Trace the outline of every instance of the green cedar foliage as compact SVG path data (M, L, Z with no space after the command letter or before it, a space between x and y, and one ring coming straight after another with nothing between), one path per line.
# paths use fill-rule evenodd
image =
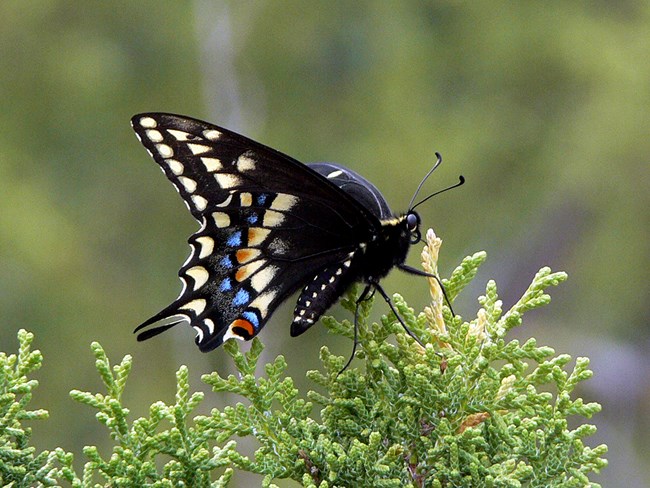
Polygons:
M26 410L32 396L32 390L38 386L38 382L27 377L41 367L43 358L39 351L30 351L34 335L24 330L18 331L19 351L17 355L0 352L0 487L25 488L35 486L57 486L60 480L74 481L76 477L72 469L72 455L57 447L53 452L45 451L36 454L36 449L30 445L31 428L23 426L24 421L48 419L47 410Z
M578 383L592 377L587 358L572 359L530 339L524 343L506 338L509 330L521 324L524 312L549 303L545 289L566 280L566 275L543 268L520 300L504 314L494 281L489 281L476 318L470 322L452 314L435 280L430 280L431 304L418 315L396 294L393 302L410 329L423 340L424 348L415 343L392 314L375 323L368 322L372 299L359 306L359 343L355 363L342 373L346 358L332 355L325 345L321 350L322 370L306 372L315 387L304 398L285 374L286 363L282 355L264 367L265 375L256 375L262 344L256 337L247 353L242 353L235 341L225 342L224 349L232 358L239 374L225 378L214 372L202 378L215 391L240 395L245 401L201 417L192 414L204 395L189 392L187 367L182 366L177 373L177 391L174 405L157 402L150 407L149 417L129 422L129 411L120 401L132 363L129 355L113 368L100 345L92 344L96 367L105 385L106 393L71 392L72 398L97 410L96 417L107 428L116 444L109 459L104 459L93 445L83 448L87 460L80 478L72 470L72 455L59 450L37 454L29 444L30 430L22 426L22 421L48 417L46 412L25 410L37 382L26 377L41 366L40 352L30 352L31 334L19 331L20 351L17 357L0 354L0 483L15 486L52 486L66 480L71 486L158 487L226 487L236 469L261 474L263 487L272 487L275 479L290 478L307 487L570 487L599 486L589 481L589 475L605 467L607 446L587 447L582 439L595 433L595 426L581 422L600 410L600 405L571 397ZM450 301L473 279L486 254L478 253L465 259L443 284ZM422 257L424 269L435 273L439 241L430 230ZM329 317L322 320L331 332L353 338L353 324ZM252 458L238 453L235 438L254 437L258 447ZM355 289L341 302L354 315Z

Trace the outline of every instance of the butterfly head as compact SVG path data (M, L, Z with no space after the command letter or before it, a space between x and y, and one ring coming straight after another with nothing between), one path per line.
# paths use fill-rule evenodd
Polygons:
M410 236L410 244L415 244L421 241L421 237L420 226L421 222L420 215L416 212L411 210L404 216L404 221L407 231Z
M442 162L442 158L440 153L436 153L437 160L433 167L429 171L422 180L418 186L413 196L409 205L409 209L404 218L407 228L410 233L410 243L415 244L421 241L421 233L419 229L420 223L420 216L415 212L415 208L428 200L434 196L464 184L465 180L461 174L459 177L459 182L454 185L445 188L431 194L414 204L415 201L423 185L431 174L435 171Z

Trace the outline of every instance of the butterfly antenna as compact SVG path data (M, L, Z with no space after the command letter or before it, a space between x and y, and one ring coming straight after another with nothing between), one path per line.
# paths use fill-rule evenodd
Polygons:
M442 157L440 153L436 152L435 154L437 159L434 165L427 173L419 184L409 204L408 209L411 210L413 209L412 205L420 191L422 187L428 178L436 169L442 162Z
M461 174L459 177L459 182L453 185L448 187L429 195L411 207L409 207L411 211L412 210L416 208L416 207L433 197L440 194L463 185L465 183L465 179Z

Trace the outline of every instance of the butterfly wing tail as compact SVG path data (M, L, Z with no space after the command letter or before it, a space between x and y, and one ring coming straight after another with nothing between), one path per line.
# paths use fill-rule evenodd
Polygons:
M144 341L153 337L165 331L181 322L181 320L178 321L161 325L145 330L141 332L137 335L137 339L139 342ZM139 327L133 332L136 332L141 328Z
M144 341L158 335L176 325L182 322L189 322L189 318L184 314L180 314L174 303L160 312L144 322L134 329L134 333L138 333L137 338L138 341ZM154 327L148 327L153 324L159 324Z
M138 326L134 331L137 335L137 341L145 341L162 333L180 323L185 323L193 327L197 334L195 340L197 345L202 352L209 352L222 344L226 335L229 329L221 327L215 327L214 323L211 319L205 318L199 319L197 316L201 313L201 309L193 308L202 306L195 300L180 306L181 302L177 301L172 304ZM215 310L210 314L220 324L220 319ZM230 335L225 338L234 337L240 339L244 339L239 335Z

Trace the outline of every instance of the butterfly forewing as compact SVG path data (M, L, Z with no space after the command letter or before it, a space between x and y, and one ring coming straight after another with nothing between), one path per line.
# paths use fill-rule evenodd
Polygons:
M191 254L179 273L184 288L176 301L136 329L159 324L140 333L139 339L147 339L181 321L188 321L197 331L196 343L205 351L213 349L229 338L250 339L258 333L278 305L297 289L304 287L296 311L297 334L306 329L340 294L343 288L356 279L353 258L361 243L368 241L381 227L378 217L326 178L286 155L222 128L193 119L167 114L140 114L131 119L134 129L143 144L176 188L201 227L190 239Z

